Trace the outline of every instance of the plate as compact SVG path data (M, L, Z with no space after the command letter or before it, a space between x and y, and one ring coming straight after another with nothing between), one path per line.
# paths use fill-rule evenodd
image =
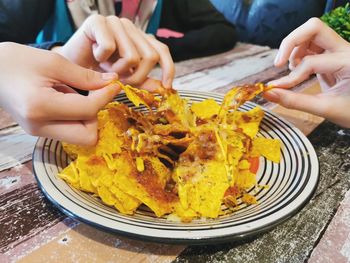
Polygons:
M53 203L62 211L68 215L81 221L109 231L144 240L169 243L198 244L223 242L241 239L267 231L286 220L298 212L311 198L317 186L319 178L319 163L314 148L301 131L283 119L264 109L265 116L261 124L258 136L269 138L277 138L282 141L281 156L281 162L277 164L260 157L257 179L259 185L269 185L250 192L259 200L257 205L248 205L240 204L240 210L223 215L216 219L200 219L187 223L169 221L165 218L157 218L146 206L141 206L133 216L121 214L113 208L106 206L97 198L71 187L56 175L70 162L59 141L43 138L39 138L36 144L33 155L33 170L40 187L49 200ZM201 101L207 98L212 98L220 103L224 96L216 93L189 91L179 91L181 96L192 101ZM256 104L248 102L239 108L243 111L251 110ZM131 106L125 94L119 94L116 99ZM146 110L142 106L139 110Z

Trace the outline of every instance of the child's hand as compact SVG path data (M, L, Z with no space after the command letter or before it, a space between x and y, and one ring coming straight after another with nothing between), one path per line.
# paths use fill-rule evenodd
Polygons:
M299 94L288 90L278 89L274 89L264 94L266 98L288 108L300 110L324 117L338 124L346 127L350 127L350 115L348 109L350 105L350 44L344 40L339 36L330 28L320 20L316 18L313 18L295 30L282 41L280 48L275 60L275 66L281 66L285 64L289 61L290 74L286 76L268 83L280 88L290 88L306 80L313 74L317 74L323 93L316 95Z
M7 42L0 44L0 105L11 114L16 121L22 126L25 131L33 135L58 139L70 143L89 145L95 144L97 140L97 123L96 118L97 112L119 92L119 87L115 85L106 86L112 80L117 78L116 73L99 73L74 64L60 55L53 52L37 49L22 45ZM87 96L82 96L70 87L86 90L94 90Z
M106 17L99 15L91 15L83 24L79 29L64 46L57 51L71 61L81 66L105 71L118 73L122 81L128 84L135 85L142 84L146 79L150 71L159 63L163 71L162 83L167 89L171 87L175 72L173 61L167 46L157 40L152 36L146 34L136 28L130 20L113 16Z

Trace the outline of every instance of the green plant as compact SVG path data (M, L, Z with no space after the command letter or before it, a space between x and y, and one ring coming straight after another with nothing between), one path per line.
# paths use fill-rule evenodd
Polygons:
M324 14L321 18L321 20L327 24L333 29L342 37L349 42L350 42L350 6L348 2L345 6L337 8L328 13Z

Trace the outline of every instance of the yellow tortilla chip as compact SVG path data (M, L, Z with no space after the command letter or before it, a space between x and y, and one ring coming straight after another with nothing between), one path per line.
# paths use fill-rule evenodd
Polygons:
M186 178L186 174L188 174L188 168L180 166L176 168L175 176L177 177L179 182L178 193L182 207L185 211L189 209L192 210L202 216L206 217L215 218L219 215L222 201L225 192L229 186L229 184L225 168L221 162L214 161L210 161L198 167L190 178ZM193 166L191 169L195 169Z
M235 183L238 187L243 189L247 189L247 190L256 185L256 177L254 173L252 173L248 170L240 170L235 176Z
M122 213L132 215L141 204L148 206L158 217L168 215L172 218L187 222L200 217L215 218L223 214L222 205L226 204L232 211L241 200L248 204L256 203L255 197L247 193L256 183L256 175L249 170L251 166L250 159L261 155L272 161L278 162L280 157L280 141L263 138L256 138L264 113L262 109L257 107L247 112L234 111L238 89L228 92L221 107L212 98L190 105L187 100L181 98L174 89L162 89L162 100L146 91L123 85L118 82L125 91L129 99L137 106L142 104L149 108L156 107L153 112L147 113L129 108L124 104L115 102L109 103L98 114L98 141L96 146L90 147L62 144L65 150L74 160L58 175L75 188L97 195L107 205L112 206ZM265 86L260 85L244 91L240 96L250 96Z
M253 148L252 152L255 153L260 154L266 158L267 159L272 161L276 163L279 163L281 154L280 155L281 144L280 140L276 139L260 138L255 138L253 141Z
M171 200L171 196L166 193L165 188L165 182L164 178L168 175L161 175L157 173L154 173L154 170L159 170L160 164L155 164L151 162L145 162L145 170L143 174L139 173L134 165L131 165L132 161L127 154L120 154L115 160L116 172L113 183L123 192L136 198L149 207L158 217L171 212L173 209ZM166 170L163 166L164 171Z
M125 92L129 100L137 107L141 104L145 105L147 108L151 109L152 106L157 105L160 100L160 99L156 97L152 94L145 90L141 89L134 88L129 85L124 85L118 81L118 83Z
M207 99L201 102L194 103L191 105L191 109L198 118L204 119L208 119L219 113L220 107L214 99Z

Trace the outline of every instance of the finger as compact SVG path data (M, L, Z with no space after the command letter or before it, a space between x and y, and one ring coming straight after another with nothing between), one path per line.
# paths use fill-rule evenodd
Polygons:
M122 23L118 17L114 16L108 16L107 19L107 23L113 34L115 40L118 46L119 59L115 62L113 61L104 65L105 67L109 67L109 70L121 74L128 73L131 67L136 67L140 61L140 57L136 48L133 42L125 30Z
M48 65L44 69L48 71L45 74L49 77L51 77L54 83L60 82L69 86L83 90L91 90L98 89L102 87L107 85L109 82L118 78L117 74L113 73L102 73L85 68L70 62L62 56L58 54L54 53L49 53L49 55L45 57L44 65Z
M160 59L159 63L162 69L162 83L165 88L171 88L175 75L175 68L173 60L169 50L168 46L155 39L152 35L146 34L145 35L146 38L153 47L159 54Z
M338 124L343 126L350 127L350 115L343 111L348 107L350 97L343 96L321 95L312 95L296 93L292 91L288 90L280 89L274 89L264 93L264 97L269 100L273 102L277 103L287 108L292 109L298 110L306 112L323 117Z
M149 78L147 78L145 82L138 86L138 88L148 90L148 91L162 94L163 93L162 90L164 89L162 84L161 81L155 79Z
M130 21L126 19L122 19L123 25L128 32L131 39L135 45L139 54L140 54L141 60L139 64L136 68L132 75L125 80L125 82L130 84L135 85L139 84L145 81L149 73L160 60L160 56L144 36L143 32L139 31Z
M51 94L42 94L49 99L46 99L42 108L44 109L41 116L36 119L42 120L89 120L95 118L99 110L103 108L106 104L113 100L113 99L120 91L119 85L111 84L106 87L90 92L88 96L84 96L77 93L61 93L49 91Z
M312 74L316 73L320 74L327 73L331 73L335 72L339 70L343 67L343 63L339 57L334 57L334 54L321 54L319 55L307 56L303 58L302 62L288 75L276 80L270 82L267 84L278 87L287 88L292 87L308 79ZM327 61L327 63L324 62Z
M302 60L307 54L307 50L309 45L309 43L304 43L299 46L295 47L292 52L289 59L289 68L290 70L294 70L295 68Z
M319 82L321 89L322 92L326 92L332 87L336 84L336 80L333 74L317 74L317 78Z
M308 41L294 48L290 56L289 61L290 62L289 67L292 70L300 63L305 56L312 55L320 54L324 52L324 50L313 43L309 41Z
M83 122L77 121L55 121L44 123L39 123L35 129L35 132L32 132L33 135L59 140L68 143L82 145L87 146L91 146L96 144L98 138L97 129L97 119Z
M86 21L82 29L86 36L90 39L92 43L97 43L93 47L93 52L95 59L99 62L105 61L115 52L116 48L116 44L113 35L113 33L107 25L105 17L100 15L91 15Z
M290 56L293 49L298 46L306 42L311 41L316 45L321 48L325 50L334 51L349 50L347 42L338 36L336 32L326 25L318 18L311 18L305 23L290 33L282 42L275 60L275 65L280 66L284 65L288 60Z
M311 113L320 116L324 115L324 109L328 106L328 101L326 105L320 103L324 102L322 97L313 95L303 94L297 93L289 90L281 89L276 88L266 92L262 95L268 100L277 103L287 108L299 110Z

